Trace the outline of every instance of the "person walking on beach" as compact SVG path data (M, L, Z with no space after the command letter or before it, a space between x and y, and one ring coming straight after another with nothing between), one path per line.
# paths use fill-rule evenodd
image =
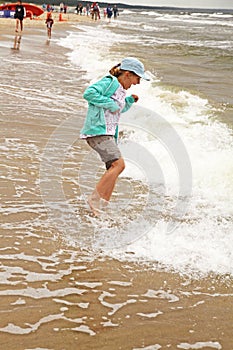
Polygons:
M108 21L110 24L111 20L111 19L113 12L111 7L109 3L106 9Z
M88 2L86 5L86 15L89 16L90 12L90 5Z
M99 19L99 8L97 3L96 2L93 2L92 6L91 4L91 14L92 20L95 19L93 20L97 20L98 17Z
M62 1L60 4L60 13L62 13L64 9L64 3Z
M15 32L17 32L19 31L19 27L20 25L20 30L22 33L23 29L23 20L26 14L26 12L21 0L19 0L16 5L15 10L14 18L16 19L16 25Z
M140 79L150 80L145 73L143 63L136 58L132 57L127 57L122 60L122 62L110 69L109 74L90 86L86 89L83 96L88 102L88 109L84 125L80 133L80 137L86 140L90 147L94 149L99 155L106 167L106 171L97 184L93 192L88 199L88 203L94 215L99 216L102 204L106 205L110 199L118 177L125 167L124 159L122 158L121 153L117 145L118 133L118 126L121 113L126 112L134 103L138 101L138 96L133 94L126 97L126 91L133 85L140 84Z
M118 9L116 5L114 5L113 10L114 19L116 19L119 14L119 13Z
M47 26L47 30L48 38L51 39L51 35L52 27L54 23L54 21L52 17L52 13L50 12L47 13L47 18L45 22Z

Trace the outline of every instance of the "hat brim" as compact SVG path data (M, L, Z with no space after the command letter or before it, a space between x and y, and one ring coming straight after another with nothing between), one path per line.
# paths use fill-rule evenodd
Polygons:
M147 81L150 81L150 77L145 73L142 75L140 75L140 79L141 78Z

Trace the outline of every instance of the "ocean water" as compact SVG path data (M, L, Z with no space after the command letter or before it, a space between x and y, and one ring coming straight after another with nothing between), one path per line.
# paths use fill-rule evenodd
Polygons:
M117 20L109 24L104 20L88 23L69 22L60 27L55 22L52 40L46 41L46 29L26 22L19 50L12 50L14 39L10 26L0 33L1 75L0 87L1 105L0 115L1 125L1 189L0 306L1 318L0 323L1 345L4 350L61 350L94 349L98 350L175 349L232 349L232 331L233 223L232 200L233 188L232 81L233 63L232 14L227 12L135 11L123 10ZM135 56L142 60L151 79L131 88L129 92L138 94L139 102L121 118L119 146L126 161L126 168L119 178L111 203L101 218L93 218L85 201L104 168L98 158L79 137L87 107L82 95L85 88L108 72L111 67L125 56Z
M152 80L131 88L131 92L139 95L138 106L126 116L122 116L121 128L123 135L123 147L129 163L121 177L137 180L144 184L155 182L162 199L157 192L157 197L147 200L137 214L141 225L136 228L132 222L127 232L128 241L122 238L122 229L112 242L114 229L108 228L109 240L100 236L103 246L113 248L122 240L123 247L109 254L128 260L128 251L132 252L132 259L143 259L158 263L181 272L207 274L211 272L226 274L233 272L232 243L233 221L231 199L233 191L232 173L233 169L232 154L233 148L232 125L232 57L233 43L231 35L233 18L231 14L218 13L137 11L124 10L116 21L101 24L77 26L64 38L58 44L68 48L67 59L75 66L83 72L83 78L93 82L108 72L111 67L125 56L135 56L143 61ZM142 159L134 159L134 155L127 155L127 142L134 142L142 147L142 158L150 153L148 163L143 164ZM132 212L139 198L121 202L119 194L116 205L112 207L110 215L122 214L121 210L131 207ZM176 230L168 235L166 226L172 215L177 216L171 220L176 221ZM182 215L178 214L176 206L180 196L184 196ZM153 223L144 218L155 214ZM170 134L165 140L164 135L168 130ZM141 189L143 196L147 196L145 192ZM157 209L153 211L153 202ZM133 191L128 187L128 194ZM156 165L153 171L153 161ZM158 183L163 189L158 189Z

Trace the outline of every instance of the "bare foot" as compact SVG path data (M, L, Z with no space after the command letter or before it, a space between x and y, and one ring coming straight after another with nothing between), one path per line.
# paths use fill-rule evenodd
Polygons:
M99 216L100 214L100 199L101 199L99 194L96 189L95 189L91 195L89 196L87 201L90 207L90 208L95 216Z
M108 201L107 201L100 197L100 196L97 190L95 189L92 194L88 197L87 202L90 207L90 208L95 216L99 217L102 214L100 213L104 213L107 207L108 203Z
M95 207L95 205L92 200L90 195L87 201L88 204L91 210L96 217L99 217L100 213L99 209Z

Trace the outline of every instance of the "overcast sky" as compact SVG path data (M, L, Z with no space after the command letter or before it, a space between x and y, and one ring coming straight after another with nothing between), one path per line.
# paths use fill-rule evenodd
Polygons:
M132 5L141 5L162 6L183 7L194 8L200 8L221 9L233 9L233 0L192 0L194 1L188 0L116 0L116 2L119 2ZM109 1L112 3L115 1L113 0Z

